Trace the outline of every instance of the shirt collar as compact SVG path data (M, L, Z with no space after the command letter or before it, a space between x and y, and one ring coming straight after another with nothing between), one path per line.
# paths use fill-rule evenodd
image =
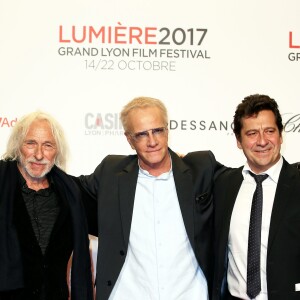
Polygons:
M281 156L277 163L274 164L274 165L264 172L258 174L267 174L271 180L275 182L276 183L278 183L278 181L281 169L283 164L283 160L282 156ZM249 165L247 161L243 168L242 173L245 180L249 176L249 171L253 172L254 173L249 166Z
M171 175L172 177L172 159L170 155L171 164L170 169L170 170L158 176L154 176L150 174L147 170L143 169L140 165L139 161L138 159L139 171L139 176L141 176L153 178L166 180L170 178Z
M47 176L49 183L49 187L44 189L42 189L38 191L33 190L29 188L26 182L26 181L21 173L19 171L20 176L21 188L22 192L24 192L27 194L35 193L39 194L43 196L48 196L53 189L54 184L53 179L51 176Z

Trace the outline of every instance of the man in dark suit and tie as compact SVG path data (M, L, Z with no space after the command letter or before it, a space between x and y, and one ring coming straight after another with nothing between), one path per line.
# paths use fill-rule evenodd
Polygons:
M299 171L288 163L282 156L280 152L283 139L282 134L283 128L282 119L276 101L265 95L251 95L243 100L237 107L234 118L234 131L238 147L242 149L247 159L246 164L242 167L224 172L217 178L214 189L215 211L214 219L215 225L215 267L213 293L213 300L224 299L288 300L300 299L300 180Z
M96 201L98 205L98 221L99 243L97 263L96 296L98 300L139 300L143 299L178 300L208 300L208 292L211 286L212 272L212 189L214 173L221 168L210 151L190 153L183 158L178 157L168 146L167 110L160 100L147 97L140 97L132 100L122 109L121 118L127 140L137 154L128 156L110 155L105 158L90 176L80 176L80 183L86 196L85 202Z

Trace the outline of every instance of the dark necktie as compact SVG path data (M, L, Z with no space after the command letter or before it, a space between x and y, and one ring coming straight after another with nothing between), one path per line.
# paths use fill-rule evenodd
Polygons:
M252 299L256 297L260 293L261 289L260 266L261 240L261 234L262 212L262 202L263 198L262 187L262 183L269 175L256 175L250 172L248 173L255 179L256 183L256 189L253 195L252 205L251 210L249 231L248 246L247 271L247 295Z

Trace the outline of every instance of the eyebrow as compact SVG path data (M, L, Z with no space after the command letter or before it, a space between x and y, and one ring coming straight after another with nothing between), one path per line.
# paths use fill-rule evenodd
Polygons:
M28 138L30 139L25 139L24 142L34 142L38 143L39 142L35 139L32 139ZM56 144L56 142L55 141L51 141L47 140L41 143L43 144L47 143L52 144Z
M278 129L277 127L269 126L261 129L263 130L263 131L271 129L275 130ZM251 128L253 129L249 129L245 130L245 132L254 131L260 131L261 128L257 129L258 128Z

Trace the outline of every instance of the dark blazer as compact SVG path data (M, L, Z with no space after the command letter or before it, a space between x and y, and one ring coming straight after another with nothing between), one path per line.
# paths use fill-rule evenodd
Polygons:
M133 211L134 200L138 174L138 160L136 155L126 156L108 155L90 176L80 176L81 184L90 196L98 201L98 221L99 243L97 263L97 277L96 281L97 299L108 299L120 273L126 257ZM199 264L207 279L209 288L211 286L212 272L212 191L214 173L222 166L216 162L212 153L208 151L190 153L182 159L170 150L174 177L179 203L188 237Z
M300 291L295 292L295 284L300 283L300 180L299 171L284 160L277 187L274 201L270 225L267 254L267 276L268 298L270 300L300 299ZM221 295L222 285L225 292L227 291L226 283L227 265L227 246L230 222L232 212L236 198L243 180L242 171L242 167L235 169L231 169L220 175L216 181L214 190L215 212L214 222L215 224L215 268L213 290L213 300L224 299Z
M56 192L59 196L61 210L50 237L49 244L44 255L43 255L36 239L22 195L20 177L16 161L0 161L0 249L0 300L29 300L40 299L41 287L45 282L46 300L67 300L69 295L67 281L67 265L71 254L74 249L74 256L72 268L72 299L84 300L92 299L92 287L87 226L82 204L80 200L80 190L70 177L54 166L50 173Z

